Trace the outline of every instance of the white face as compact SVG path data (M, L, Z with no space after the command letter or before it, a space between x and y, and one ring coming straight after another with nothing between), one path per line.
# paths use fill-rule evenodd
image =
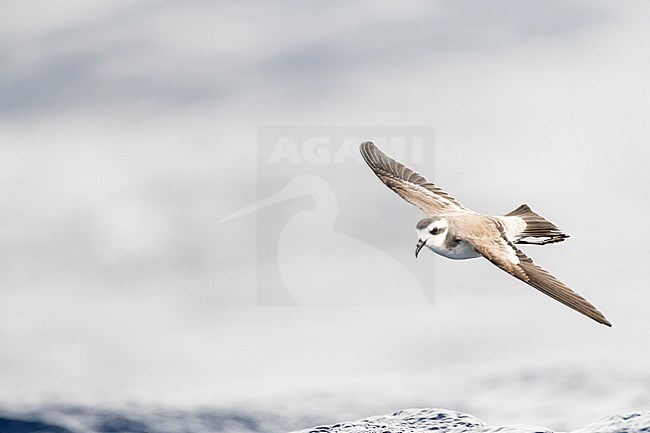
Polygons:
M431 246L438 247L442 246L444 242L447 235L448 222L444 219L433 221L433 222L423 229L417 229L416 227L416 232L418 235L419 240L423 241L427 246Z

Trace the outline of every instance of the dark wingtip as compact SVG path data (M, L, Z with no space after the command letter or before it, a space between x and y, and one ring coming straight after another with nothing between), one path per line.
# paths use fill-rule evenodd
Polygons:
M375 144L371 141L366 141L361 143L359 148L362 156L366 163L374 170L377 164L378 157L377 153L379 151Z
M359 145L360 152L364 157L368 155L369 155L372 150L376 149L376 147L372 141L366 141L362 143Z
M362 153L367 152L371 149L376 147L372 141L364 141L366 142L362 142L359 147Z

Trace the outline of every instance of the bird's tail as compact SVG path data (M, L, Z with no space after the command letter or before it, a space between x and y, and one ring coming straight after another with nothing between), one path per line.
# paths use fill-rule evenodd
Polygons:
M515 216L523 219L526 224L525 230L518 234L515 243L520 244L527 244L544 245L550 243L555 243L563 241L570 236L565 233L554 224L547 220L530 209L529 205L523 204L505 216Z

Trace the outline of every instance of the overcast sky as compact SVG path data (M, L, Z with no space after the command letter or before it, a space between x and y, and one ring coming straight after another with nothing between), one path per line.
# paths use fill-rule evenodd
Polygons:
M379 409L454 404L446 392L492 424L512 423L474 393L466 378L483 372L546 371L556 365L586 371L594 377L625 371L620 387L648 386L650 324L646 258L650 138L650 5L645 2L552 1L432 2L268 2L3 2L0 6L0 337L0 400L14 403L46 401L239 405L270 405L309 394L321 402L355 401L355 396L375 395ZM572 235L566 243L524 251L599 307L615 326L609 330L555 302L481 260L453 262L427 252L413 258L419 212L382 185L356 155L311 160L303 153L305 137L329 137L331 153L341 151L340 139L358 136L359 141L396 135L407 162L473 210L491 214L504 214L524 202ZM550 398L578 406L574 428L598 416L649 406L650 402L594 391L582 408L573 395L549 393ZM268 159L280 137L294 138L301 160L273 165ZM314 280L331 284L332 298L298 297ZM274 204L219 223L222 218L274 195ZM535 411L526 422L544 424L563 409L553 406L544 416ZM332 297L337 293L357 306L306 306L301 304L346 303ZM426 386L446 380L436 394Z

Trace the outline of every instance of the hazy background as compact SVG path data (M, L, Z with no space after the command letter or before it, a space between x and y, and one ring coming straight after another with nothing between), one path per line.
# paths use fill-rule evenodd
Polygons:
M280 413L285 409L333 422L417 406L464 410L492 424L521 422L573 429L605 415L650 408L650 328L646 225L650 147L650 5L646 2L551 1L433 2L281 2L42 1L0 3L0 401L7 407L54 401L87 404L235 407ZM349 165L338 177L365 192L358 200L339 198L335 229L374 243L435 288L435 303L394 307L258 306L258 268L274 266L275 256L257 255L261 215L250 214L220 224L216 221L258 200L258 126L369 125L365 139L374 137L373 125L423 125L435 128L435 152L414 166L475 211L504 214L524 201L572 235L565 244L525 250L600 308L615 326L609 330L546 298L484 261L452 262L426 252L416 262L414 225L421 215L380 184L363 164ZM314 248L320 257L336 259L340 251ZM358 255L358 268L372 267L367 255ZM351 288L364 284L358 273L348 279ZM292 212L310 204L291 202Z

